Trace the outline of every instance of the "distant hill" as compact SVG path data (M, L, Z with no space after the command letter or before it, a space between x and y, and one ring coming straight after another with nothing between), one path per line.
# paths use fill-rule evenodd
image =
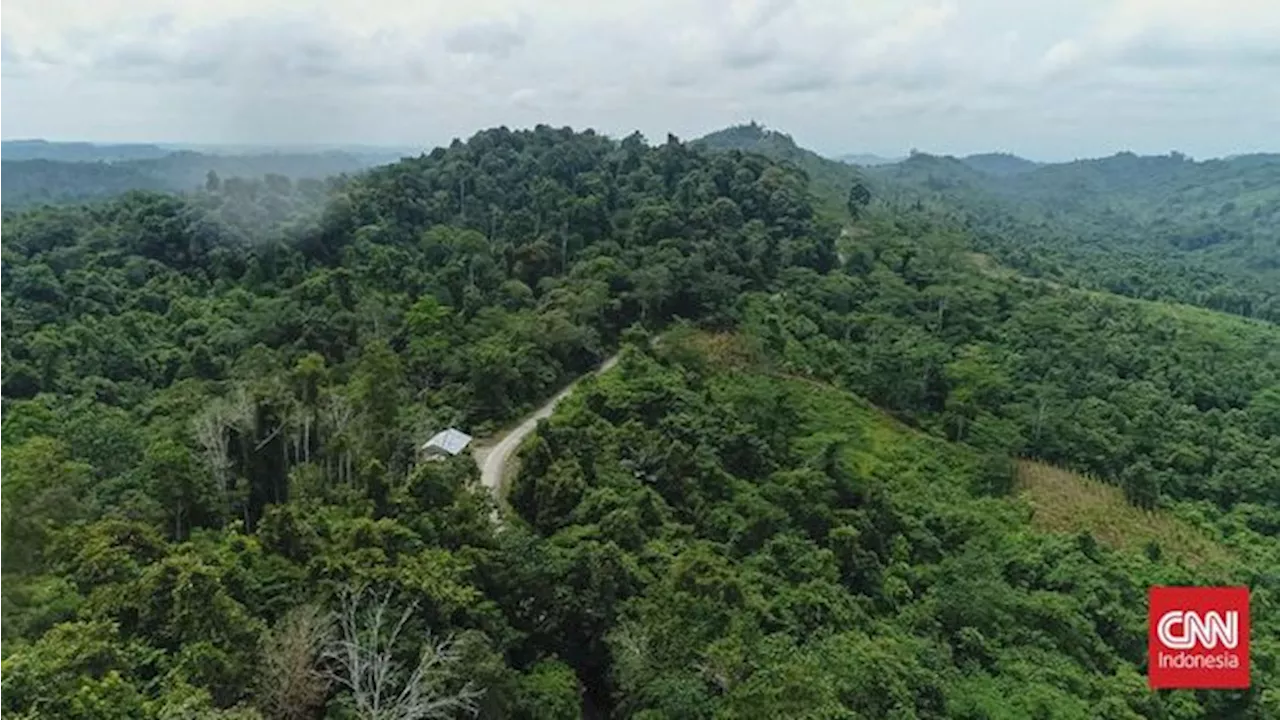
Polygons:
M893 164L902 161L904 157L886 157L874 154L863 153L859 154L847 154L836 156L834 159L840 162L855 165L872 167L877 166Z
M961 158L961 162L976 170L992 175L1001 176L1015 175L1031 171L1041 166L1039 163L1008 153L984 153L971 155Z
M222 178L261 178L268 175L278 175L295 180L307 178L318 179L359 171L397 159L388 152L360 154L332 151L304 153L268 153L245 155L217 155L186 151L164 151L161 156L131 159L76 161L41 158L14 159L6 141L3 160L3 187L0 202L8 210L44 203L76 202L112 197L131 190L186 192L203 186L210 171ZM36 144L22 141L19 155L36 152L42 147L85 146L77 151L64 148L57 153L67 157L79 152L86 157L92 154L91 148L114 147L77 143ZM156 146L118 146L134 148L128 152L141 154Z
M748 124L734 126L710 133L692 142L696 146L703 147L714 150L738 150L757 153L794 161L804 161L814 158L825 160L818 154L798 146L790 135L768 128L753 121Z
M1144 157L1126 151L1109 157L1041 165L1028 169L1016 160L981 161L917 154L902 163L867 170L881 197L921 205L971 230L985 252L1024 273L1070 281L1133 297L1179 301L1241 315L1280 320L1280 154L1257 154L1197 162L1179 153Z
M860 166L827 158L797 145L789 135L751 122L712 133L693 143L712 149L754 152L797 165L810 177L810 188L823 215L834 222L849 222L844 203L850 185L856 178L865 182L878 206L909 210L932 227L961 231L972 239L975 249L1024 274L1144 299L1175 301L1280 323L1280 154L1250 154L1198 162L1180 153L1143 157L1130 152L1064 163L1039 163L1007 153L983 153L960 158L914 151L900 162Z
M818 204L818 211L829 220L839 222L847 220L844 202L850 185L860 174L858 168L850 164L829 159L796 144L790 135L751 122L714 132L691 142L692 146L721 151L735 150L760 154L776 161L788 162L798 167L808 175L811 189Z
M40 139L25 139L21 140L7 140L0 144L0 156L6 161L37 160L50 160L68 162L105 162L127 160L156 159L170 154L172 150L153 144L104 144L84 142L53 142Z

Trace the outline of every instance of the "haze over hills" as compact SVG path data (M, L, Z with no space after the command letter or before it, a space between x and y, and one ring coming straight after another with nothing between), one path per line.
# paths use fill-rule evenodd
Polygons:
M896 163L904 159L904 157L886 157L874 154L863 153L837 155L834 159L838 161L854 165L869 166L876 166Z
M218 146L199 152L179 147L150 144L123 145L34 141L4 141L2 164L4 182L0 204L10 209L51 202L77 202L111 197L132 190L189 192L205 185L210 172L223 179L237 178L260 179L270 174L295 180L306 179L319 180L391 162L404 156L394 148L313 149Z
M985 153L969 155L960 158L961 162L985 174L1001 176L1015 175L1031 171L1041 166L1041 164L1009 153Z
M49 141L41 139L22 139L0 141L0 159L8 161L17 161L38 159L68 162L91 162L148 159L155 159L170 154L173 150L154 144L127 143L115 144L105 144L85 142L69 142Z
M422 148L352 144L303 144L273 145L251 144L157 143L108 143L81 141L53 141L37 139L13 139L0 142L0 158L13 161L39 159L69 162L113 162L125 160L157 159L179 152L194 152L207 155L290 155L329 153L335 152L381 159L386 162L421 152Z

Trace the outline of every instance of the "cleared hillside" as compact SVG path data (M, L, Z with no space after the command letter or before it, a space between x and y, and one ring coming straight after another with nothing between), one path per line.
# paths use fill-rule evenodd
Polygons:
M1140 509L1128 502L1120 488L1080 474L1034 461L1022 460L1017 463L1017 492L1033 507L1032 524L1040 530L1071 534L1086 532L1110 547L1136 552L1154 553L1156 557L1167 556L1192 565L1219 564L1227 561L1227 552L1204 531L1178 519L1166 511Z

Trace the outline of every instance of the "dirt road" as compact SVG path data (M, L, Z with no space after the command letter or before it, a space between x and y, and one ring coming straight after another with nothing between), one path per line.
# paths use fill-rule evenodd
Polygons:
M579 378L545 403L504 436L497 444L490 447L477 447L474 451L475 458L481 469L481 483L499 498L501 486L511 460L526 436L535 429L539 420L550 416L560 401L571 394L583 378ZM619 358L617 354L606 360L593 374L600 374L613 367Z

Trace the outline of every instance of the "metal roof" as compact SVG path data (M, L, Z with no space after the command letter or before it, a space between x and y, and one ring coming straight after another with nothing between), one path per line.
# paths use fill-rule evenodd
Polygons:
M452 455L456 455L464 449L472 439L472 437L454 428L450 428L436 434L423 445L423 449L438 448Z

